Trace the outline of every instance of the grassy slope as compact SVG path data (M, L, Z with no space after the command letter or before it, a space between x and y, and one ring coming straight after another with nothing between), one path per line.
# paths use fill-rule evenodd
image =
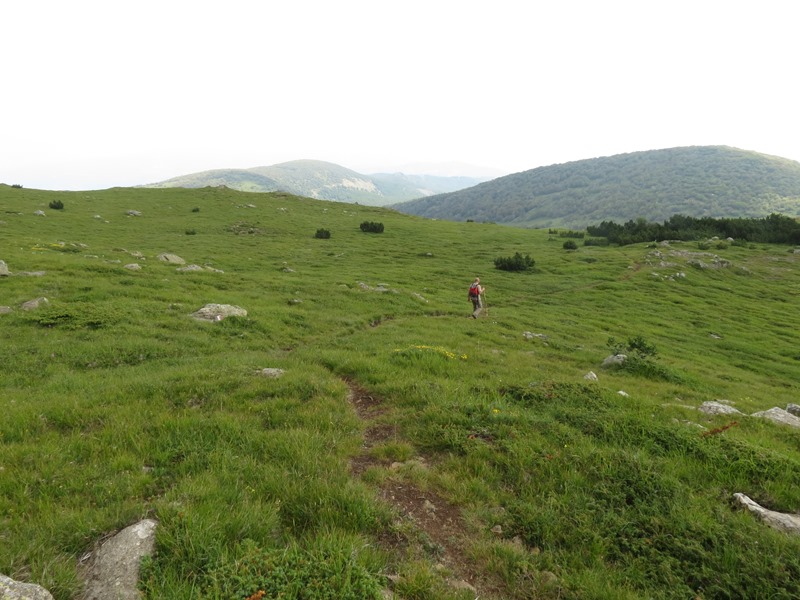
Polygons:
M428 221L376 208L216 189L116 189L93 192L45 192L0 187L0 256L13 272L46 271L42 277L18 275L0 280L0 303L15 310L0 316L4 373L0 387L0 573L41 583L61 599L78 596L76 561L100 536L150 514L159 519L158 554L144 572L148 597L244 597L277 582L263 574L276 561L295 581L321 581L334 597L368 597L388 572L404 576L396 591L406 598L461 597L443 587L435 543L414 553L413 536L377 498L376 489L398 479L437 493L462 509L473 544L465 548L470 562L499 598L575 598L796 597L800 592L800 542L767 529L730 503L737 490L778 511L800 512L800 443L797 432L747 417L719 435L703 436L689 421L715 427L731 423L731 417L704 418L693 408L705 400L728 399L746 413L798 401L799 258L782 247L730 247L714 251L734 264L729 270L696 270L669 256L678 266L661 268L650 247L584 248L568 253L547 233L479 224ZM384 400L381 420L397 433L371 452L386 462L352 477L347 461L360 452L364 427L347 401L348 378ZM661 378L600 371L610 335L623 340L640 334L658 348ZM248 317L201 324L187 315L207 303L236 304L248 310ZM476 273L488 288L489 319L469 320L465 288ZM536 258L536 272L517 274L493 270L492 259L518 251ZM225 272L182 273L155 259L163 251ZM387 463L424 455L430 468L392 471ZM18 309L22 301L47 296L49 307L29 314ZM261 367L283 367L287 375L274 381L253 375ZM365 220L384 222L385 234L363 234L357 226ZM312 239L321 226L333 232L330 240ZM556 574L557 585L542 585L546 571ZM63 212L47 208L53 198L65 202ZM590 369L600 374L597 384L582 379ZM133 261L144 266L139 273L122 268ZM548 336L526 341L525 330ZM679 271L687 275L672 281L661 278Z

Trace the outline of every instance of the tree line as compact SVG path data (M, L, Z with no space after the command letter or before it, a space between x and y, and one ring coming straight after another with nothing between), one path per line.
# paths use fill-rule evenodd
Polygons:
M587 227L587 232L590 236L604 238L610 243L622 245L651 241L677 240L686 241L706 239L714 237L729 238L739 241L784 244L800 244L800 221L781 214L773 213L766 217L760 218L729 218L693 217L676 214L662 223L649 222L642 218L621 224L611 221L604 221L599 224Z

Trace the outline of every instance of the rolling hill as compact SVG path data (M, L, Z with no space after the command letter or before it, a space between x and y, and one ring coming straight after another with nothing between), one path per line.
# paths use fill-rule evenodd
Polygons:
M547 166L501 177L467 189L418 199L394 205L401 212L431 218L460 221L465 220L484 221L529 228L558 227L580 228L607 220L622 223L639 218L659 222L678 214L695 217L758 217L779 213L792 217L800 216L800 163L783 158L722 146L697 146L629 153Z
M421 197L450 192L476 185L486 180L480 178L425 175L413 175L401 173L382 173L365 175L333 163L313 160L297 160L268 166L245 169L219 169L184 175L141 187L162 188L181 187L192 188L225 186L235 190L251 192L267 192L280 191L311 198L364 204L374 206L381 206Z

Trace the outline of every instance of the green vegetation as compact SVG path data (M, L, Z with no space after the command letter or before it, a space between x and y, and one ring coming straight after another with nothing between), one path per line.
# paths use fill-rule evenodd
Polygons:
M612 222L605 221L600 224L587 227L587 231L591 236L607 238L609 242L622 245L650 241L677 240L705 240L715 237L731 238L739 243L743 244L749 241L780 244L800 244L800 221L778 214L772 214L767 217L760 218L715 219L707 217L698 219L681 215L675 215L662 224L648 222L643 219L629 221L622 225ZM702 249L709 249L711 245L704 241L707 247ZM723 241L716 246L724 245Z
M708 416L695 409L705 400L726 399L745 414L797 402L800 390L800 256L783 246L755 242L715 248L720 268L689 269L697 244L589 246L564 253L561 238L542 230L420 219L384 209L273 194L248 194L224 188L46 192L0 186L0 256L12 274L1 278L0 345L0 574L43 585L59 600L81 598L78 560L109 534L146 517L157 518L156 552L142 567L145 598L379 598L388 587L401 599L583 599L790 598L800 597L800 539L771 529L731 501L736 491L780 512L800 513L800 438L796 430L753 417ZM463 290L477 274L489 291L490 315L473 321ZM511 256L521 247L536 255L536 269L521 275L494 268L494 256ZM206 323L189 315L210 302L246 308L247 315ZM165 251L212 269L184 272L156 258ZM327 243L311 243L309 222L338 233ZM600 369L609 350L630 356L622 368ZM70 207L41 218L33 214L57 199ZM386 223L383 236L361 235L363 222ZM44 296L49 301L37 310L21 310L22 303ZM460 590L453 583L466 578L478 592ZM282 377L264 377L266 368L283 369Z
M362 232L377 233L384 233L384 224L380 222L365 221L360 224L360 228Z
M49 203L49 208L56 210L61 210L65 207L64 206L63 202L60 200L54 200Z
M536 262L527 253L524 257L520 252L515 252L514 256L506 257L498 257L494 259L494 264L496 269L508 271L525 271L532 268Z
M700 146L638 152L571 162L533 169L499 178L464 190L422 198L396 205L396 210L425 217L461 221L467 219L536 228L567 227L578 229L604 221L624 222L641 218L653 222L660 222L677 214L695 217L765 217L773 213L800 217L800 162L722 146Z
M314 237L317 239L330 239L331 235L331 234L330 230L323 228L319 228L315 233Z

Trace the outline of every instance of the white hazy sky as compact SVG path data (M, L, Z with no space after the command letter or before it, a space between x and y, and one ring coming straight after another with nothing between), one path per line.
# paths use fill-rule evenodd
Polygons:
M798 25L794 0L525 0L93 0L4 0L0 6L0 182L32 188L83 190L143 184L213 168L247 168L306 158L329 161L365 173L383 170L412 172L410 164L455 162L495 169L501 174L575 160L643 150L694 145L728 145L800 161Z

